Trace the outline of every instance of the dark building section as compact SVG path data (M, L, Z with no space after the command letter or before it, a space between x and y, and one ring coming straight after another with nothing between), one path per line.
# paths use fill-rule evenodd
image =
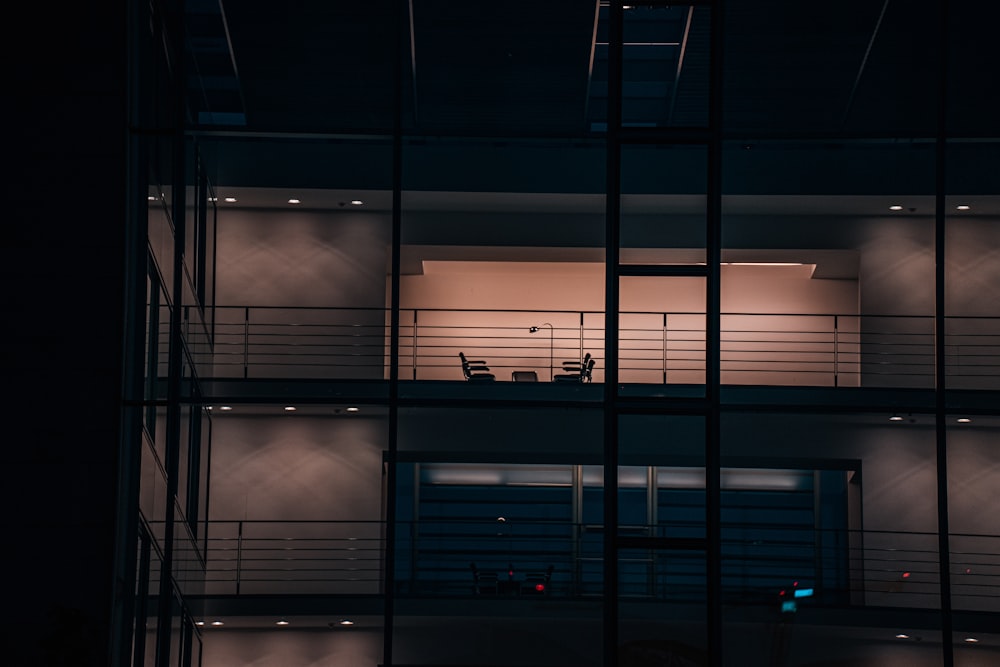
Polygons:
M994 11L972 1L800 3L697 0L688 5L571 0L462 4L434 1L160 2L18 11L13 25L48 48L8 55L21 118L11 133L14 177L4 265L9 319L5 360L14 429L4 448L14 617L5 665L530 667L687 665L980 667L1000 661L1000 512L995 491L1000 481L1000 199Z

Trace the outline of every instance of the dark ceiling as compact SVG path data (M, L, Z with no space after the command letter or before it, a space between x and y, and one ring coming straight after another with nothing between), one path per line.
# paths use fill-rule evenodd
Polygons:
M282 4L257 0L191 0L187 3L191 124L201 134L214 183L284 187L391 187L391 142L398 100L407 147L406 186L426 190L594 192L603 191L603 138L607 122L608 6L596 0L508 0L498 3L434 0L292 0ZM842 0L834 4L782 0L726 0L724 24L723 132L734 146L760 149L726 159L746 189L792 194L829 186L831 174L858 173L853 193L926 192L933 187L933 139L943 110L949 132L960 138L1000 136L1000 49L992 48L995 9L973 0L947 0L948 23L940 23L940 0ZM624 11L623 124L635 127L706 127L709 117L710 7L636 5ZM700 161L676 152L659 160L658 178L641 192L700 192ZM825 149L821 165L796 143L818 141L845 148L841 155ZM648 161L631 159L639 150L623 156L623 169L643 172ZM774 165L796 165L792 173L766 180ZM964 182L989 180L972 162ZM941 96L939 71L946 59L949 85ZM871 143L907 147L884 156ZM450 170L448 183L434 182L434 172Z
M606 120L608 7L589 0L510 0L494 3L435 0L341 2L302 0L288 2L193 0L187 4L193 123L206 128L237 127L254 131L308 133L359 132L385 133L393 128L395 96L401 96L404 130L417 134L488 136L582 136L602 132ZM937 120L938 65L943 50L937 0L842 0L834 4L782 0L728 0L725 11L724 125L729 133L933 136ZM635 6L625 11L623 122L637 126L699 126L707 123L710 8ZM995 134L998 94L996 49L987 48L994 25L981 2L949 1L948 56L952 86L948 98L951 129L960 134Z

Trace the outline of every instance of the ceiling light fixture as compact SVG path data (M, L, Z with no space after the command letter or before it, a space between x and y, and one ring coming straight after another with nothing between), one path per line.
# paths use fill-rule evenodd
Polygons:
M224 625L224 622L220 620L216 620L211 623L211 625L216 627L220 627Z
M892 205L888 208L893 211L899 211L903 210L903 206L899 205Z
M955 209L963 211L970 210L972 206L967 205L957 205Z
M978 643L979 640L973 637L967 637L963 640L967 643Z
M157 199L157 197L152 195L150 195L147 197L148 201L156 201Z
M339 621L339 625L344 626L353 626L354 624L353 620L347 619L343 619Z
M300 204L301 202L301 200L293 198L292 199L288 199L288 204Z
M973 421L969 418L963 417L962 418L958 418L956 421L959 423L970 423Z
M234 197L227 197L223 200L228 203L233 203L237 202L237 199Z
M294 406L285 406L284 409L287 412L293 412L297 410L298 409Z
M898 639L908 639L910 636L908 634L900 633L894 636Z
M351 200L350 203L355 206L359 206L363 205L364 202L361 200L356 200L358 199L354 200Z
M202 620L200 620L195 622L195 625L200 627L205 625L205 622Z
M351 413L355 413L359 412L359 408L354 406L346 407L346 411Z
M890 416L889 421L903 421L903 417L897 414L892 414L894 415Z
M223 411L231 411L233 408L231 406L225 405L224 406L220 406L220 410Z
M289 621L285 620L287 619L282 618L276 622L276 625L281 626L285 626L289 625Z

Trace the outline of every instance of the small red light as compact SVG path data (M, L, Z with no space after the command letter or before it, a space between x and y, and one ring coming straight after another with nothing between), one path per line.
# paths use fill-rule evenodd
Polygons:
M540 583L535 585L535 590L539 592L543 592L545 589L545 585Z
M508 576L511 577L513 577L513 570L509 570L508 572Z
M793 583L793 587L797 587L799 584L800 583L796 581L794 582Z
M783 590L779 592L779 596L783 596L787 593L785 592L787 591Z
M910 572L904 572L901 577L905 579L910 577Z
M966 574L970 574L971 572L971 568L966 568L965 572Z

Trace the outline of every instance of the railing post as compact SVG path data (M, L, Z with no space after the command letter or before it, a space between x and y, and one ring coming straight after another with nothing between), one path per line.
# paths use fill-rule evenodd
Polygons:
M579 314L579 352L578 357L582 362L585 352L584 353L585 342L584 315L582 311Z
M249 307L245 307L244 338L244 379L248 379L249 351Z
M667 312L662 314L662 369L663 385L667 384L667 371L668 341L668 334L667 330L668 322Z
M238 526L237 549L235 582L236 586L236 595L240 595L241 577L242 540L243 538L243 521L239 521Z
M418 329L418 310L413 308L412 340L411 343L411 351L412 379L417 380L417 357Z
M834 362L834 371L833 375L834 383L834 387L839 387L839 315L835 314L834 319L833 338L834 352L833 356Z

